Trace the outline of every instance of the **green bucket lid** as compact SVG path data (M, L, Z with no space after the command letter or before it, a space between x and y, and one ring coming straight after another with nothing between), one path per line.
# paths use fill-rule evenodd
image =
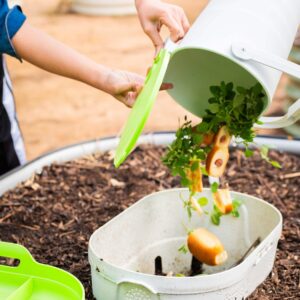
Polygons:
M20 260L18 266L11 266L0 264L0 300L32 300L36 299L49 300L85 300L84 288L78 279L69 273L65 271L52 266L41 264L35 261L27 249L21 245L4 242L0 242L0 256L3 257Z
M166 49L162 49L158 55L155 59L153 64L146 78L143 89L138 96L128 118L127 122L121 135L121 138L117 147L114 162L115 167L119 167L124 161L133 149L144 127L156 99L165 75L168 65L170 58L170 53Z

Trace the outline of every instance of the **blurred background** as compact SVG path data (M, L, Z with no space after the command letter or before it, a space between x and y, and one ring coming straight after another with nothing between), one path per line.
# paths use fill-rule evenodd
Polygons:
M65 145L90 139L119 134L130 110L104 93L77 82L50 74L25 62L21 63L15 59L8 57L8 64L14 87L18 115L26 146L27 158L31 159L43 153ZM91 9L89 5L98 2L98 12L104 11L101 3L109 3L114 1L102 0L56 0L48 1L22 0L13 2L21 3L23 10L32 24L47 33L100 63L115 68L124 69L145 75L147 69L152 63L154 49L149 38L143 32L134 9L133 0L114 0L119 6L118 13L130 13L129 15L115 16L99 16L85 14L95 11L95 7ZM177 129L179 119L189 114L172 100L166 92L161 92L144 131L173 130ZM207 4L207 0L173 0L168 1L183 7L191 23ZM285 102L285 86L288 79L284 77L281 83L269 113L275 115L281 113ZM268 131L262 133L275 134L286 134L282 131ZM77 10L86 12L83 14L73 11ZM288 101L293 101L293 94Z

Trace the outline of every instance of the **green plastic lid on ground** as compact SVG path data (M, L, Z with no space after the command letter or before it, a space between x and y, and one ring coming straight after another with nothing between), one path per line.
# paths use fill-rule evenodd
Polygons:
M15 259L19 261L18 266L11 266L0 264L0 299L3 300L85 300L84 288L78 279L69 273L63 270L36 262L27 249L21 245L10 243L0 242L0 257Z
M121 135L120 141L116 150L114 161L114 165L118 167L122 164L133 149L143 129L151 111L154 103L156 99L165 75L169 61L170 57L170 53L163 48L155 59L153 65L148 74L145 81L144 86L142 90L138 96L129 116L123 131Z

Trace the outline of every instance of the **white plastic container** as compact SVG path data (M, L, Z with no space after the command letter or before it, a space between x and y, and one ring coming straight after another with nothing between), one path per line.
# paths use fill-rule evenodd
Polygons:
M232 197L242 200L245 206L241 208L241 218L234 218L228 215L222 218L220 226L216 226L211 223L208 217L200 217L195 213L190 224L180 196L188 197L188 191L184 189L173 189L160 192L147 196L129 208L93 233L89 243L89 261L91 265L93 292L97 300L150 300L158 299L163 300L178 299L182 300L199 299L211 300L242 299L250 294L267 277L273 266L276 250L282 227L282 216L276 208L263 200L244 194L232 192ZM190 267L191 261L191 254L182 254L178 249L186 240L186 232L183 223L190 228L206 227L220 238L229 255L228 261L222 267L205 267L204 275L193 277L166 277L154 275L154 261L157 256L161 256L164 272L182 273ZM255 250L240 264L235 267L230 268L236 261L242 257L249 247L260 236L261 242ZM211 192L206 188L202 195L211 198Z
M300 21L300 0L211 0L192 26L180 43L174 44L169 41L165 48L172 54L164 81L173 83L174 87L167 92L180 104L195 115L202 117L208 106L207 100L211 97L209 87L213 85L219 85L221 81L233 82L235 86L249 87L259 82L264 88L266 95L266 109L271 103L282 72L287 73L300 79L300 66L287 60L295 38ZM261 127L268 128L280 128L290 125L300 118L300 98L290 108L287 114L283 117L266 117L262 119L264 123Z
M91 15L130 15L136 13L135 5L134 4L134 0L72 0L71 7L74 12Z

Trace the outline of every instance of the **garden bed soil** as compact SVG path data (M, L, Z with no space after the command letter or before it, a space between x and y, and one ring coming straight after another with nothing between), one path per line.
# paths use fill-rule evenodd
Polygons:
M112 152L98 154L62 164L54 164L43 169L41 173L36 175L0 197L0 240L19 243L27 247L39 262L50 264L69 271L79 278L84 285L87 299L92 299L90 270L87 255L89 237L95 230L145 195L161 190L180 186L179 179L171 176L160 160L164 151L164 147L149 146L145 145L137 148L124 165L117 170L112 165ZM299 299L300 258L300 249L299 245L300 237L300 206L299 202L300 194L300 158L294 155L271 151L271 157L282 164L282 170L276 169L261 160L258 153L246 160L240 150L233 150L225 177L230 183L230 189L259 197L273 204L282 212L284 220L283 233L280 239L276 259L275 267L267 279L248 299L257 299L261 300L274 299Z

